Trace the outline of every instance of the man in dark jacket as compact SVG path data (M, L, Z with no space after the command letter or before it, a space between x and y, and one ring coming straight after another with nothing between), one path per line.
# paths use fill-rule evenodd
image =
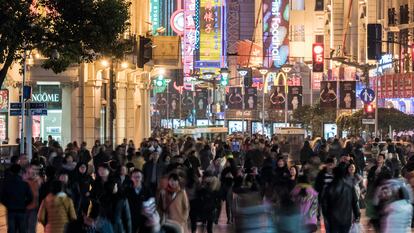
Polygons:
M23 233L27 230L25 222L26 214L26 207L31 203L33 199L33 195L29 186L22 178L19 174L21 170L21 166L17 164L13 164L10 169L11 175L5 180L4 187L1 194L1 203L6 207L7 211L7 215L8 233L12 233L16 232Z
M162 170L161 165L158 161L159 157L159 153L155 151L153 152L152 152L150 156L150 160L146 163L144 164L143 169L143 174L145 178L144 182L144 186L149 190L150 194L155 195L156 190L161 176Z
M128 199L130 209L132 226L132 233L151 232L149 228L146 226L147 218L143 213L142 208L143 210L143 203L148 199L149 195L146 188L142 185L143 179L143 175L142 171L138 169L134 169L131 173L130 178L131 176L132 186L127 188L125 192Z
M359 222L360 216L360 212L357 195L354 186L346 181L345 178L347 171L346 166L339 166L334 169L334 179L330 185L326 189L324 194L322 198L322 211L325 218L325 225L327 233L349 233L353 221Z

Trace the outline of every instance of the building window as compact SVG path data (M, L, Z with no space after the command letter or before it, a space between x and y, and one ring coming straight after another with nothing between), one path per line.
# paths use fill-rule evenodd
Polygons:
M292 41L297 42L305 42L305 29L304 25L293 25L293 36Z
M324 41L324 35L315 35L315 43L322 43L323 45Z
M305 0L292 0L291 2L292 10L302 11L305 10Z
M315 3L315 11L324 11L324 0L316 0Z

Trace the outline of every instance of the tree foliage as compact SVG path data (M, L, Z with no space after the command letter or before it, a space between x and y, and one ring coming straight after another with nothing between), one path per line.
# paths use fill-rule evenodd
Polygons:
M378 129L384 132L388 132L389 126L391 126L393 130L399 131L410 130L414 129L414 116L406 114L396 109L392 108L378 108ZM337 118L336 122L338 126L341 130L345 130L350 132L356 135L360 134L364 126L362 124L363 114L363 110L360 110L352 114L342 114Z
M12 63L21 59L22 51L36 49L47 58L43 64L44 68L51 69L56 73L63 72L71 63L90 62L101 56L122 57L125 50L130 46L130 41L122 40L122 34L128 29L129 9L129 3L125 0L34 0L30 1L12 0L0 0L0 62L2 66L0 72L0 87L3 82Z
M298 123L302 124L305 129L309 131L312 131L314 136L322 135L323 131L323 123L329 123L334 122L336 114L335 109L325 109L320 107L320 104L316 104L312 106L308 105L304 105L300 107L294 111L292 117L293 123Z

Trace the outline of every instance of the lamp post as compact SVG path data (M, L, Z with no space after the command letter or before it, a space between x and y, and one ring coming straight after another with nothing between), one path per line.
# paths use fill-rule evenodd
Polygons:
M287 104L288 98L288 84L287 86L288 73L291 71L292 67L292 66L287 64L281 67L283 74L284 79L285 97L285 109L284 113L285 127L288 127L288 102Z
M242 129L243 135L245 131L244 126L245 119L244 115L245 111L245 97L244 99L245 91L245 85L244 81L246 74L247 76L248 71L245 69L238 69L238 72L241 77L241 82L240 80L242 91L242 97L243 95L242 102Z
M170 102L169 97L169 84L171 81L171 79L167 79L165 80L167 92L167 128L169 127L170 119L169 114L170 116L169 107ZM173 128L173 121L171 124L172 127L170 128Z
M265 91L266 74L267 74L269 70L267 68L261 67L263 68L259 68L259 71L262 76L262 81L263 85L262 90L263 90L262 97L262 130L263 136L265 133L265 115L264 117L265 111L265 94L267 91L266 89Z

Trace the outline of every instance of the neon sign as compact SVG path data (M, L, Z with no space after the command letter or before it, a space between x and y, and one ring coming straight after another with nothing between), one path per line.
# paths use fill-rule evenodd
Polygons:
M195 20L197 4L197 0L185 0L184 5L184 25L183 48L183 59L184 85L184 89L191 89L191 74L194 68L194 58L196 42L197 33Z
M263 30L264 52L265 56L264 61L264 65L267 67L275 67L279 68L286 63L289 53L289 42L288 38L289 22L289 5L288 0L263 0Z
M160 26L160 22L159 18L160 12L160 0L152 0L151 3L151 15L152 31L154 35L157 33L157 30Z
M222 4L221 0L200 0L200 61L220 61L222 53L222 45L221 47L222 39L222 31L221 27L222 23Z

